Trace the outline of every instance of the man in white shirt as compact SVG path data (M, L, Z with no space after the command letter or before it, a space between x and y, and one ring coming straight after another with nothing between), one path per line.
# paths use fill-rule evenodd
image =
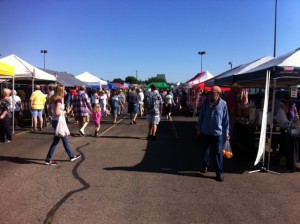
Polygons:
M144 94L142 90L141 89L137 89L138 97L139 108L139 112L141 117L144 115Z

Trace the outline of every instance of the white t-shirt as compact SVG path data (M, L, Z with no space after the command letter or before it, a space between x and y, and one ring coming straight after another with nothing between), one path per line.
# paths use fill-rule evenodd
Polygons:
M20 111L21 100L19 96L18 95L14 95L14 101L12 96L9 97L10 106L10 110L13 111L14 108L14 111ZM13 103L15 104L13 109Z
M104 94L100 96L100 104L106 105L107 103L107 96L108 95Z
M138 100L139 104L143 104L144 102L143 103L144 99L144 94L141 90L141 92L139 92L138 96Z

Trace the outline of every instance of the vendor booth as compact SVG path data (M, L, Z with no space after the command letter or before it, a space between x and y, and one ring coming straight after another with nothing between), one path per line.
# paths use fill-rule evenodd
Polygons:
M249 63L238 66L232 69L226 71L218 75L213 78L214 82L214 85L225 86L230 86L234 83L236 82L235 76L240 75L248 72L252 69L256 68L256 67L261 65L273 59L274 58L270 56L266 56L253 61Z
M24 104L24 109L22 112L22 121L27 124L31 124L31 116L29 98L34 89L34 85L37 84L41 85L42 84L48 84L52 82L52 83L56 81L56 77L34 66L15 55L11 55L0 59L0 62L2 62L10 65L14 67L14 76L12 85L12 89L14 89L17 84L22 84L26 86L31 86L31 91L27 92L27 95L22 89L22 95L23 93L28 96L26 96L22 99Z
M162 82L152 82L148 84L143 88L149 89L151 86L151 85L155 85L157 88L158 89L162 89L166 90L167 89L171 89L171 86L169 84Z
M292 144L285 147L288 151L286 153L287 165L290 170L295 169L299 156L299 150L296 146L300 137L300 128L298 119L290 122L288 128L279 126L279 124L274 125L273 121L274 113L276 89L281 88L289 89L300 84L300 48L293 51L273 59L253 68L242 74L236 74L230 84L237 83L243 87L257 87L264 88L264 102L262 110L257 110L255 105L247 105L240 114L239 119L235 127L236 131L235 132L238 142L248 149L256 150L256 159L254 165L256 165L262 160L264 165L265 153L268 150L268 162L267 169L269 169L271 147L275 148L277 144L274 145L272 138L276 138L276 135L280 135L281 140L283 132L289 134L287 142ZM226 76L223 80L219 78L219 83L225 82ZM272 97L269 99L269 92L270 88ZM248 141L242 137L242 135L247 136ZM255 138L259 141L255 143ZM280 143L285 144L286 142L282 142Z
M206 87L205 84L206 81L211 79L214 77L210 72L206 71L205 72L199 73L195 76L186 82L189 88L185 88L185 91L186 89L188 95L187 100L187 106L189 111L191 111L193 116L195 116L198 112L200 108L200 104L202 104L199 102L201 95L201 93L204 91L208 91L212 88L210 87Z
M85 72L81 74L74 77L81 81L85 83L86 83L87 86L99 86L99 89L105 88L103 86L107 87L106 86L108 85L108 82L95 76L88 72Z
M69 73L65 72L61 72L47 69L42 69L46 72L50 74L51 74L57 78L56 82L61 84L65 86L66 87L71 87L85 85L87 84L83 82L76 78L75 77L75 76Z

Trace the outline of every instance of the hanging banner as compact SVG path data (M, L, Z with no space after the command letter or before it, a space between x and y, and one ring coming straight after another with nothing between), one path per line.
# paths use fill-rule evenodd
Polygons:
M261 130L259 144L259 146L255 163L253 164L256 165L260 162L260 161L265 151L266 135L267 128L268 110L269 95L270 77L270 71L268 70L267 69L266 78L265 95L264 100L263 113L262 117ZM264 158L263 159L264 161Z

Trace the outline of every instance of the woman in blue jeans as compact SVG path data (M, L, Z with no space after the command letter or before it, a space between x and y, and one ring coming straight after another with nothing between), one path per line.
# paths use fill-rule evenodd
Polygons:
M51 97L50 102L51 106L49 108L49 114L53 115L52 116L52 126L55 132L58 122L59 116L63 115L65 107L63 101L65 93L65 89L63 85L58 85L55 90L55 94ZM57 136L55 134L52 143L48 152L47 157L45 161L45 165L56 165L56 161L52 160L53 155L58 144L60 140L61 139L62 139L65 150L68 155L70 159L70 161L74 161L81 157L81 155L80 154L76 155L73 153L69 145L67 135L63 136Z

